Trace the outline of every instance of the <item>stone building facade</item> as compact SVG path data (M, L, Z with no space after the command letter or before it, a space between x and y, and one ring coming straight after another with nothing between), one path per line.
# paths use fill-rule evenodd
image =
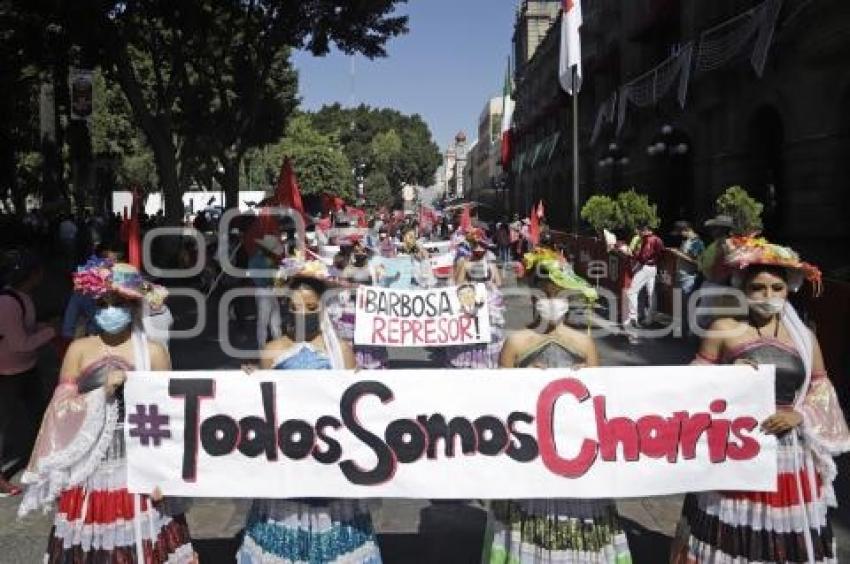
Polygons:
M443 177L439 183L443 189L443 199L450 200L462 198L466 197L466 186L465 181L468 177L466 173L468 155L467 136L462 130L456 134L454 141L449 147L444 154L444 161L442 167Z
M500 162L501 146L501 131L504 100L503 96L495 96L487 101L479 116L478 123L478 141L470 147L467 163L467 197L471 200L485 202L489 207L500 208L502 170Z
M850 243L850 191L844 184L850 173L850 92L850 3L840 0L633 0L596 0L584 2L582 35L584 76L579 119L581 204L593 193L615 193L633 186L656 202L666 226L681 218L700 221L713 214L713 201L730 185L740 185L765 204L765 231L769 237L799 246L807 256L833 266L843 260L834 252ZM530 59L517 65L515 126L517 143L511 178L512 207L525 212L536 199L548 199L554 226L567 226L572 208L571 101L557 83L560 15L555 16ZM526 10L519 10L514 43L527 35Z

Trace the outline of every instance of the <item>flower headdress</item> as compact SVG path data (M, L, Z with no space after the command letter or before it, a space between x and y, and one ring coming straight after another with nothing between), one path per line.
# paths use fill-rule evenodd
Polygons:
M580 294L589 302L595 302L598 298L598 292L585 280L576 274L572 270L564 261L560 254L551 249L538 247L523 256L523 265L526 273L531 276L547 279L560 288L572 292Z
M124 263L116 263L108 259L91 259L84 265L79 267L72 277L75 292L97 299L111 294L115 294L129 300L136 301L144 301L154 308L161 307L168 294L164 287L146 281L134 266Z
M477 244L487 244L486 234L483 229L479 228L471 228L465 235L465 239L468 244L473 247Z
M797 253L790 248L772 243L763 238L747 237L738 237L730 240L731 249L726 255L725 264L734 271L733 276L733 284L741 286L743 272L750 266L762 265L780 267L785 269L788 273L788 283L792 290L797 291L804 281L808 280L813 284L816 296L820 294L822 287L822 273L816 266L802 261Z
M278 273L275 286L279 287L283 287L293 279L298 278L312 278L328 283L330 275L327 264L320 260L304 260L297 258L286 258L281 263Z

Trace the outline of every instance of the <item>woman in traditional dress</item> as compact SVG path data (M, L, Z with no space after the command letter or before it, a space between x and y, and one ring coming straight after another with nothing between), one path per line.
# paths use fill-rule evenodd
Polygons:
M751 239L740 243L727 255L726 264L733 272L732 283L746 295L749 312L743 319L723 318L715 320L701 346L694 364L726 364L739 363L776 365L776 413L761 424L764 432L776 435L778 444L776 492L753 492L731 491L690 494L686 500L672 557L676 564L715 563L837 563L836 547L826 507L836 504L832 486L837 471L832 457L850 450L850 433L826 371L817 338L802 322L788 299L789 293L798 289L807 277L819 287L820 271L804 262L791 250L759 239Z
M59 384L45 416L31 460L21 480L27 487L19 511L20 517L35 509L56 505L56 513L44 562L55 563L82 562L121 562L147 564L195 562L188 526L176 503L169 503L158 496L132 494L127 491L127 464L123 430L124 410L122 387L128 370L171 370L170 359L163 346L147 339L141 326L142 302L161 303L165 294L163 289L145 282L135 267L103 261L90 263L73 275L75 290L96 300L97 307L94 319L101 331L100 335L78 338L71 343L64 358Z
M260 499L254 500L237 560L240 564L317 563L380 564L381 560L368 509L363 501L352 499ZM338 338L323 307L322 298L328 287L317 269L312 269L310 275L298 274L287 277L288 296L284 300L284 336L268 343L263 352L260 367L264 369L295 370L351 369L355 366L353 351Z
M454 282L459 288L465 285L485 284L491 334L490 343L455 346L445 351L449 368L495 368L499 366L499 358L504 342L504 303L500 288L502 281L499 270L495 262L488 257L488 242L482 229L476 228L469 231L464 242L458 248L454 271Z
M496 501L491 503L492 514L483 562L487 564L556 563L583 563L628 564L632 562L625 534L620 525L614 500L586 500L561 498ZM581 296L580 301L595 301L596 293L586 282L564 270L556 258L545 252L527 254L524 258L524 266L529 274L531 286L538 293L533 299L535 314L534 322L527 328L510 334L505 343L501 357L501 366L507 368L574 368L598 366L597 348L589 335L566 326L564 321L570 307L570 299Z
M340 278L347 288L340 291L337 302L329 313L340 338L344 340L354 350L356 369L377 369L386 368L388 361L388 355L386 347L380 347L354 344L355 316L355 303L357 287L362 285L367 286L377 285L383 269L372 261L368 250L359 241L354 244L350 262L343 271Z

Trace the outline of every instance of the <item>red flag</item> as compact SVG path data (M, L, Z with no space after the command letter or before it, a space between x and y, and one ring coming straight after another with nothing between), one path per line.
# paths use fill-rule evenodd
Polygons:
M346 206L345 200L338 196L323 193L321 196L322 213L327 213L339 211Z
M127 243L129 239L129 216L128 207L124 205L123 210L123 214L120 226L119 231L120 238L123 243Z
M366 214L365 210L349 206L347 209L348 214L357 217L358 221L358 228L367 227L368 223L366 219Z
M536 206L532 208L530 215L529 234L529 240L533 246L537 246L539 243L540 232L538 211Z
M297 182L290 158L286 157L283 163L276 189L275 198L277 205L290 208L304 214L304 209L299 186Z
M141 254L141 239L140 218L142 203L141 195L138 189L133 189L133 205L128 230L128 263L141 270L142 261Z
M512 138L512 125L513 119L514 103L511 97L512 86L511 77L511 66L509 59L505 80L503 92L502 113L501 141L500 162L504 170L510 165L512 150L511 144Z
M461 216L460 223L460 228L467 232L472 228L472 223L470 209L470 204L464 204Z
M248 228L243 233L242 242L242 246L246 253L251 255L256 251L257 245L256 241L263 238L266 235L274 235L279 238L281 234L279 221L276 216L269 212L268 207L262 207L256 220L252 222Z

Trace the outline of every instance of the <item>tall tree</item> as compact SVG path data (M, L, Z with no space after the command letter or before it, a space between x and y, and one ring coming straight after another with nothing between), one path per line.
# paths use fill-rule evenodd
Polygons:
M419 115L405 115L393 109L377 109L362 105L356 108L343 109L339 104L322 107L314 116L313 123L320 131L337 134L350 161L354 164L364 164L367 175L378 171L386 178L393 194L397 194L405 184L429 185L442 159L438 148L427 125Z
M203 38L192 44L198 51L189 56L189 83L183 105L185 109L184 126L190 137L207 150L209 159L213 163L212 172L224 189L228 208L238 206L241 162L249 149L275 142L280 138L289 117L297 106L297 75L290 63L290 49L282 45L280 35L272 20L266 19L258 9L235 10L225 2L211 6L209 30L222 25L221 33L205 33ZM233 30L228 34L222 31L226 29Z
M242 105L237 79L222 87L200 73L216 55L220 76L233 78L243 70L232 65L250 64L246 72L254 72L260 80L243 82L249 90L252 84L266 86L281 69L280 53L288 48L307 50L318 56L327 54L334 43L344 53L359 52L369 57L385 56L385 43L391 38L407 31L407 18L393 15L396 6L406 0L362 0L340 4L319 0L77 0L68 3L57 0L16 0L27 9L60 15L76 43L96 51L99 62L119 83L154 154L159 180L164 193L166 217L173 222L182 218L180 161L197 163L216 150L227 158L220 164L237 167L241 156L255 139L253 130L262 115L266 96L254 94ZM240 108L223 141L218 138L201 142L188 136L184 126L198 123L192 102L218 100L222 107ZM217 86L216 93L199 96L198 88ZM292 86L290 73L282 73L287 84L271 84L284 89ZM227 182L231 191L239 176ZM216 107L212 115L205 114L206 119L214 119ZM253 32L261 37L247 37Z
M287 135L277 144L268 148L266 155L267 179L276 176L280 168L283 157L287 156L292 158L295 172L303 195L319 195L325 193L338 196L350 200L354 193L354 180L351 165L334 137L319 132L312 125L310 115L301 114L293 118L287 128Z

